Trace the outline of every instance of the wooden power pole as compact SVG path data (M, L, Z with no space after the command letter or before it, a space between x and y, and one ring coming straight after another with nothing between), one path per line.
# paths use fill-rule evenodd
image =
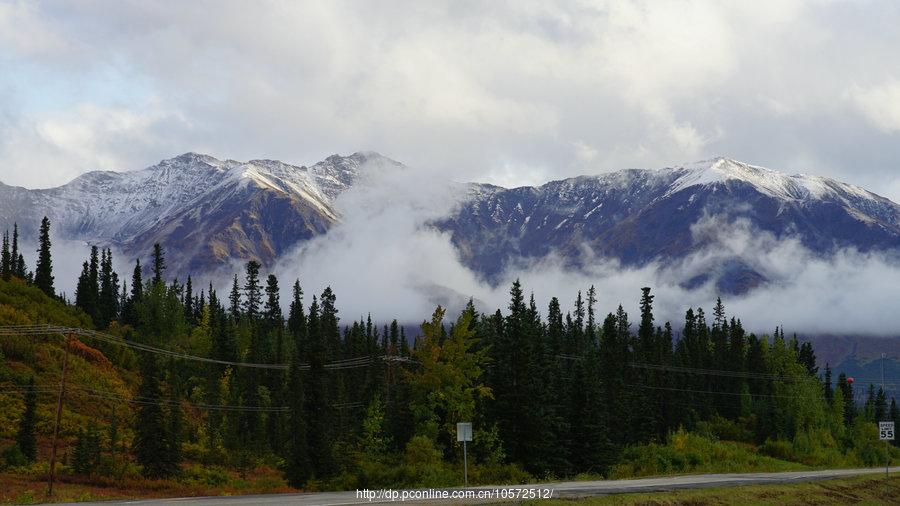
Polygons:
M65 336L64 356L58 397L55 424L52 445L49 476L48 495L52 497L55 475L55 471L57 455L57 448L65 388L67 366L70 344L72 337L71 333Z

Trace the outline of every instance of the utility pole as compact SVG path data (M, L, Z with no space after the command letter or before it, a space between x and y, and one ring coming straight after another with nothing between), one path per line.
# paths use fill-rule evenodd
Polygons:
M52 497L55 475L55 471L57 455L57 448L63 401L65 390L65 384L70 342L72 338L72 334L70 333L65 335L64 357L63 362L58 396L57 407L51 454L48 493L48 497Z

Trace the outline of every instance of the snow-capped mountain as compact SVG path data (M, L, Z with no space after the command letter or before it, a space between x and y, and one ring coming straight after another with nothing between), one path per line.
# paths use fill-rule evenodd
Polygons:
M597 257L614 258L629 266L676 263L713 243L717 237L697 232L697 224L714 218L722 227L740 221L756 231L797 239L810 250L824 255L844 247L869 250L900 251L900 206L868 191L824 177L784 174L723 157L684 166L652 170L629 169L596 176L580 176L533 187L508 188L471 183L454 212L430 225L449 233L463 263L486 279L495 282L509 265L554 254L576 269ZM0 225L17 221L24 235L36 231L41 216L51 217L55 237L116 246L131 257L145 257L155 241L165 244L170 273L183 278L189 273L197 274L253 258L268 266L296 244L325 233L342 219L334 202L344 191L364 183L367 176L404 166L377 153L365 152L343 157L336 155L307 168L272 160L232 161L191 152L133 172L90 172L57 189L29 190L0 184ZM770 280L770 275L747 258L719 256L705 268L683 280L688 287L714 280L721 292L741 292Z
M776 238L794 237L815 252L826 254L844 246L864 251L875 249L894 250L900 246L900 205L858 187L822 177L805 175L789 175L724 158L718 158L685 166L653 170L625 170L597 176L585 176L551 182L538 187L503 188L481 184L470 184L467 198L456 214L435 224L450 234L464 262L490 280L502 272L512 261L540 258L554 252L575 268L596 256L615 258L629 266L640 266L655 261L669 264L707 246L715 238L696 233L695 224L715 216L723 225L741 219L754 229L770 233ZM742 258L723 259L685 282L688 286L701 284L713 276L721 292L741 292L766 281L768 276Z
M127 172L100 171L87 173L60 187L42 190L31 190L0 184L0 223L18 222L25 237L37 230L37 224L43 215L50 217L56 237L119 247L127 254L145 255L156 241L164 244L169 252L167 261L172 272L180 275L206 271L235 260L257 259L270 265L279 255L298 242L326 232L339 219L332 203L336 197L370 172L401 165L376 153L366 152L344 157L335 155L310 167L295 166L272 160L233 161L194 153L187 153L142 170Z

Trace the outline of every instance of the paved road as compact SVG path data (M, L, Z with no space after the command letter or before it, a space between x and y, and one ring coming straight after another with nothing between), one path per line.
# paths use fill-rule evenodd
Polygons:
M664 491L679 489L721 487L754 484L799 482L858 475L884 473L884 469L867 468L863 469L849 469L771 473L717 474L680 476L623 480L560 482L518 486L507 486L506 489L528 489L538 491L551 490L553 498L568 498L626 493ZM360 504L381 504L401 501L383 497L370 500L358 497L356 492L326 492L322 493L189 498L87 503L75 503L81 506L88 504L104 505L117 504L127 504L143 506L183 505L191 506L286 505L296 506L307 505L334 506ZM484 504L510 501L497 496L487 499L426 500L418 499L406 499L407 504ZM472 487L465 489L450 489L454 491L469 491L473 494L493 491L498 487ZM900 467L893 467L890 472L900 472Z

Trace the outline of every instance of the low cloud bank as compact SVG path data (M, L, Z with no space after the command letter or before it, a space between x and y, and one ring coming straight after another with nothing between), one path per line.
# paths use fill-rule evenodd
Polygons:
M471 296L482 311L506 310L509 286L518 277L528 292L533 292L543 314L552 295L559 297L565 311L573 307L576 293L593 285L597 288L599 318L622 304L635 318L641 286L652 286L658 324L668 320L679 330L686 308L700 306L710 311L717 296L713 279L690 290L682 283L735 258L766 277L771 282L742 296L723 296L728 314L739 317L747 329L768 333L777 325L802 334L829 333L896 335L900 326L900 312L893 309L900 297L900 264L882 254L843 250L826 259L804 247L796 238L780 239L755 229L745 220L726 222L718 216L706 216L693 226L694 240L704 246L684 259L668 264L654 263L638 268L624 267L616 259L592 258L581 271L564 268L562 260L554 256L509 266L497 285L488 284L463 265L448 235L427 226L428 221L451 212L461 196L462 187L409 168L349 191L337 200L344 221L325 235L305 243L283 258L273 270L285 284L299 277L308 297L330 285L336 292L343 321L357 319L371 313L378 322L395 318L408 323L421 322L439 304L457 312Z
M767 278L770 282L741 296L723 296L728 315L739 317L747 329L770 333L777 324L800 334L900 335L900 262L890 255L845 249L825 258L806 248L795 238L780 239L755 229L747 220L726 221L722 216L706 216L692 226L695 243L704 245L677 262L654 263L638 268L623 266L615 259L591 257L579 271L566 268L561 258L552 255L536 260L512 263L493 286L463 265L448 235L428 226L429 221L452 213L466 187L411 168L384 174L341 195L336 204L344 219L326 234L298 246L271 269L281 281L283 302L286 307L293 279L300 279L308 303L329 284L336 292L343 323L371 315L379 323L396 319L411 325L429 317L438 303L454 314L472 297L482 312L507 311L509 285L518 277L529 294L533 292L543 315L552 296L559 297L565 311L572 309L577 292L596 286L598 318L622 305L636 319L640 287L649 286L654 290L657 324L669 321L680 331L686 308L699 306L710 312L717 296L714 276L724 263L736 260ZM74 301L74 288L90 246L85 242L53 239L53 257L56 289ZM236 263L214 275L194 279L195 290L205 288L210 279L223 296L230 288L233 272L243 285L243 266ZM121 280L130 283L134 261L114 249L115 268ZM37 245L29 240L21 244L29 269L34 269ZM714 274L709 281L687 290L684 283L706 273Z

